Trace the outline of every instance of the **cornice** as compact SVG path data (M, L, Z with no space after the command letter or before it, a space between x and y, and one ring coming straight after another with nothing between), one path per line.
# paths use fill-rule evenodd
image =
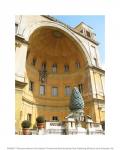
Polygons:
M105 74L105 70L102 69L102 68L94 66L87 66L86 69L92 69L100 72L104 74Z
M64 106L60 106L48 105L41 105L40 103L34 102L28 99L23 96L22 99L24 101L28 103L29 104L37 106L46 107L48 107L52 108L50 107L55 108L68 108L68 105Z
M22 87L23 89L24 85L25 87L27 83L26 82L22 82L15 80L15 86L18 87Z
M16 36L15 34L15 40L25 44L29 45L29 42L25 40L22 36L17 34Z

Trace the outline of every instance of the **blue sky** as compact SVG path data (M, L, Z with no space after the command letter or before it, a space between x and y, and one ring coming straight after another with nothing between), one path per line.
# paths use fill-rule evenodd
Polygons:
M80 23L81 22L83 22L93 28L95 33L96 33L97 41L98 41L100 45L99 46L99 50L101 62L104 66L105 62L105 17L103 16L89 16L91 15L87 16L69 16L65 15L67 16L52 16L63 22L67 24L72 27L74 27Z

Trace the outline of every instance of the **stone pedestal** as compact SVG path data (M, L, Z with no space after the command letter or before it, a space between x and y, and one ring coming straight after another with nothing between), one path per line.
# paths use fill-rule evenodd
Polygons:
M38 135L45 135L45 129L43 128L38 130Z
M77 134L82 134L86 135L87 134L87 130L85 128L81 127L77 127Z

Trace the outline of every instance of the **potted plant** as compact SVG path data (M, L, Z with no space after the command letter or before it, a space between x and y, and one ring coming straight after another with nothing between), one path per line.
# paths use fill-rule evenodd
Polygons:
M44 124L45 120L43 116L38 116L36 119L38 129L40 129L44 128Z
M30 133L29 129L31 125L30 121L26 120L25 120L21 123L23 134L24 135L29 135Z

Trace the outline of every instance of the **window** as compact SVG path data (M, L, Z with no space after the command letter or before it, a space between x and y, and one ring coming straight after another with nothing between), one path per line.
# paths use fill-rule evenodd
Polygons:
M65 64L67 65L64 65L64 72L68 72L69 70L69 65Z
M87 37L91 37L90 34L90 32L86 31L86 33Z
M32 63L33 66L35 66L36 62L36 58L33 58Z
M83 29L79 31L81 32L82 33L83 33Z
M77 63L75 64L77 69L81 68L80 67L80 63L79 62L75 62Z
M33 91L33 87L34 83L33 81L29 81L29 90L32 91Z
M15 34L17 34L18 28L18 24L16 22L15 27Z
M66 96L70 96L71 94L71 90L70 86L66 86L65 89L65 94Z
M53 115L52 120L54 120L58 121L58 117L56 116L54 116Z
M32 114L29 114L28 112L27 116L27 120L31 122L32 118Z
M52 96L58 96L58 88L56 87L52 87Z
M79 84L78 87L79 90L82 95L83 93L83 84Z
M45 85L40 85L40 94L41 96L45 95Z
M57 64L53 64L52 67L52 72L55 73L57 72Z
M43 63L42 66L42 70L46 70L46 63Z

